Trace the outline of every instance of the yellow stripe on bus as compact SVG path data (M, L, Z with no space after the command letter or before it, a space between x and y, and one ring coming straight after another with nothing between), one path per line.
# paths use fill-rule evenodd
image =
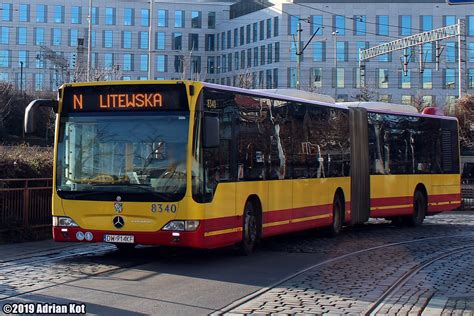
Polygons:
M413 207L413 204L404 204L402 205L396 205L382 206L372 207L369 209L374 210L380 210L389 209L400 208Z
M282 225L293 223L303 222L306 221L313 220L317 219L328 218L332 216L332 214L322 214L324 215L319 215L307 217L299 218L294 219L290 220L276 222L272 222L263 224L263 226L264 228Z
M205 232L204 236L206 237L218 235L231 233L236 232L240 232L242 231L242 227L238 227L236 228L232 228L221 230L215 231Z

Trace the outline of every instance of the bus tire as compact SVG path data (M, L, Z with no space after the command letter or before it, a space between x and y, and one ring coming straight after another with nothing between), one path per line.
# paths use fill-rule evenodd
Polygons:
M123 252L129 252L133 250L137 246L134 244L130 244L116 243L114 244L118 251Z
M327 227L325 230L325 234L329 237L333 237L337 236L340 232L342 228L343 219L344 213L344 203L343 199L340 194L336 194L333 201L333 218L331 226Z
M242 255L248 256L254 251L256 246L258 242L259 237L257 224L258 222L255 207L252 202L248 201L245 206L244 211L243 217L242 236L242 240L238 246L238 253Z
M413 212L411 216L409 216L405 217L405 224L412 227L421 226L423 223L426 214L427 208L427 203L425 195L421 192L422 191L417 190L414 195L413 204Z

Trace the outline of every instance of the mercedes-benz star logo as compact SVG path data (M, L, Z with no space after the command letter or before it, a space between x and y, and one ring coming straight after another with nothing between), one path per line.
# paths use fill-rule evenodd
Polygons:
M121 216L117 216L113 218L113 225L117 228L119 229L123 227L124 225L124 220Z

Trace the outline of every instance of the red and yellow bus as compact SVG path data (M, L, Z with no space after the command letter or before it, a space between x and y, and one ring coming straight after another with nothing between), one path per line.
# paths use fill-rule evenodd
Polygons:
M52 211L54 240L64 242L110 242L123 249L138 244L210 248L238 245L243 253L250 253L260 239L269 236L319 227L325 228L329 234L337 234L342 226L366 222L371 217L383 217L404 225L421 225L425 216L457 208L460 204L459 152L457 122L454 118L432 115L376 110L308 100L271 93L189 81L127 81L65 84L60 88L58 100L36 100L29 105L25 114L26 133L35 130L34 114L40 106L51 106L57 114L55 139L54 174Z

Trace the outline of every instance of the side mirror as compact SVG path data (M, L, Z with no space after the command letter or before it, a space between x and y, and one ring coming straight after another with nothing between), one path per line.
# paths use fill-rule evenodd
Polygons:
M30 134L36 132L36 117L39 107L50 107L56 114L58 110L58 101L50 99L38 99L31 101L25 110L24 121L24 130L25 134Z
M219 118L216 116L210 116L209 113L205 113L203 120L203 125L202 140L203 148L214 148L219 146L220 139L219 136Z

